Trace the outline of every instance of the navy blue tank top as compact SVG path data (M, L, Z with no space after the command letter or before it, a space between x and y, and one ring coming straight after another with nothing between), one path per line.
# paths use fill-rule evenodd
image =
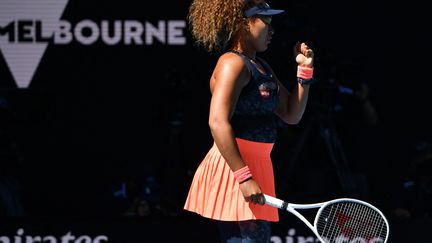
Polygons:
M251 74L251 78L249 82L242 90L237 102L233 116L231 119L231 123L236 137L252 141L271 143L275 142L277 135L277 127L276 118L274 112L279 103L278 92L279 92L279 88L271 73L270 68L264 61L259 58L256 58L264 68L266 72L266 74L261 73L253 63L251 59L238 51L230 50L230 51L242 57Z

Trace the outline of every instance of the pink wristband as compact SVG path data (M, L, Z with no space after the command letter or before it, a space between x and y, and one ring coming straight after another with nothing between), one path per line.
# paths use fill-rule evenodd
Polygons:
M297 71L297 77L307 80L312 79L313 77L313 72L314 68L312 67L298 66Z
M245 166L240 169L233 172L234 174L235 179L239 182L237 183L241 183L252 177L252 175L248 166Z

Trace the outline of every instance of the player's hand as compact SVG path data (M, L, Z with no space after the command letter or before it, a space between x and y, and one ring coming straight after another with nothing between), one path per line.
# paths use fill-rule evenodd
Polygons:
M295 46L294 47L294 55L296 59L297 64L300 66L305 66L312 67L313 65L314 57L314 53L312 49L305 43L303 43L297 42Z
M265 199L263 194L258 184L255 180L251 179L249 179L239 185L241 191L246 201L251 203L256 204L264 205Z

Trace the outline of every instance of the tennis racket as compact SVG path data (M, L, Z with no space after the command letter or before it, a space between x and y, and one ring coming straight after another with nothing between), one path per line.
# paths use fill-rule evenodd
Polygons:
M315 234L321 242L326 243L386 243L389 235L389 225L387 220L383 213L374 206L366 202L360 200L349 198L342 198L314 204L298 204L288 203L272 196L264 195L266 204L289 212L293 214L303 221ZM311 209L314 208L319 208L314 221L314 226L296 209Z

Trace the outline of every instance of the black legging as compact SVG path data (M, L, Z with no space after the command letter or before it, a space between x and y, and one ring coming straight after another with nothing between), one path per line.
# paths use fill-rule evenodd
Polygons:
M246 221L218 221L218 226L220 234L221 243L270 243L271 231L270 222L261 220L248 220Z

